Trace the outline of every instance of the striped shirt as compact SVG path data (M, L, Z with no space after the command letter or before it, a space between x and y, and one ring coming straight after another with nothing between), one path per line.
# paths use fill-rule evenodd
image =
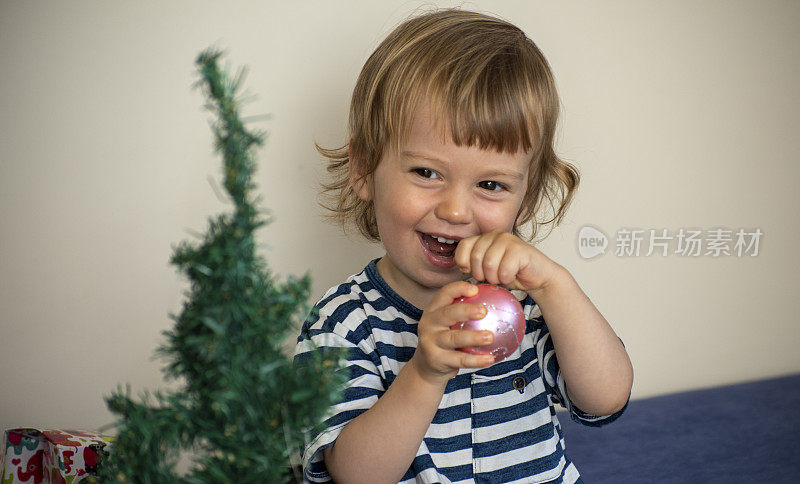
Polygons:
M508 482L581 482L578 471L566 455L563 435L556 413L555 404L565 406L573 419L586 425L599 426L615 420L625 409L609 416L594 416L583 413L569 401L548 329L535 302L527 294L521 301L527 320L526 334L519 348L505 360L483 369L463 369L449 381L436 413L412 463L401 483ZM417 325L423 312L396 294L380 276L374 259L364 270L326 293L302 327L295 353L297 362L316 347L347 348L346 362L350 376L341 401L332 407L324 431L310 437L303 451L304 476L307 482L332 482L324 463L322 450L332 445L344 426L376 403L414 352L417 344Z

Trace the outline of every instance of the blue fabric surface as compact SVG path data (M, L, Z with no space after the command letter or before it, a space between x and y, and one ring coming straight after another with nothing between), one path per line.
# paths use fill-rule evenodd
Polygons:
M800 483L800 375L786 377L631 401L627 410L616 422L601 428L584 427L573 422L566 413L559 413L565 437L566 451L587 483Z

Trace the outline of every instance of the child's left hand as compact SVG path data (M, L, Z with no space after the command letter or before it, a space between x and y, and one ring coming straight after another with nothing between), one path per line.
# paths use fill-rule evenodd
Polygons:
M499 230L494 230L490 232L460 240L456 249L454 259L456 264L462 272L469 273L477 280L505 286L510 289L523 290L531 294L542 291L559 276L563 268L546 256L536 248L510 233Z

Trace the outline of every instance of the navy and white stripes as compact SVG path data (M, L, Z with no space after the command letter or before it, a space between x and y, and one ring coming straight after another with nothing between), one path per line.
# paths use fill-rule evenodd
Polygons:
M508 358L488 368L477 370L462 370L448 384L438 409L413 462L402 482L446 483L457 482L579 482L579 473L564 453L564 439L555 411L556 403L565 406L575 420L588 425L601 425L616 419L622 412L602 417L586 415L569 402L548 330L534 301L527 296L522 302L527 321L526 335L519 349ZM315 307L317 311L304 323L296 348L296 360L301 363L305 353L327 347L347 348L347 366L351 375L342 401L332 408L324 431L310 438L303 452L305 479L311 482L331 482L322 458L322 450L334 442L342 428L354 418L370 408L386 390L405 363L412 357L417 343L416 330L422 311L401 298L382 279L373 260L365 270L328 291Z

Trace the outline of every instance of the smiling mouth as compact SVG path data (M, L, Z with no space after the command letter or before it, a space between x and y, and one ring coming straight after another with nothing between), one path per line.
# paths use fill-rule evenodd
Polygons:
M421 238L427 249L433 254L438 257L448 258L452 258L458 244L458 240L443 238L445 237L438 237L422 233Z

